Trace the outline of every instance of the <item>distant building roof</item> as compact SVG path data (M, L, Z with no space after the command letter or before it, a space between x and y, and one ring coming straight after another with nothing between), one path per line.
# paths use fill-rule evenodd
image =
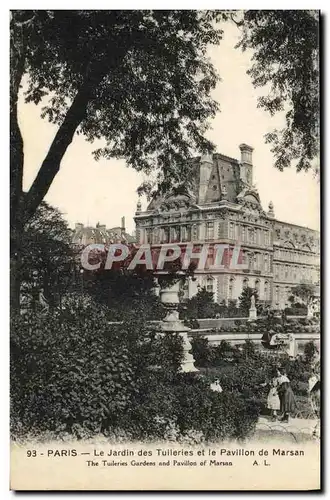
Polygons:
M106 228L106 225L97 223L95 227L93 226L85 226L81 223L76 223L75 228L73 232L73 243L79 245L86 245L94 243L100 244L123 243L131 243L135 242L135 237L126 232L125 227Z

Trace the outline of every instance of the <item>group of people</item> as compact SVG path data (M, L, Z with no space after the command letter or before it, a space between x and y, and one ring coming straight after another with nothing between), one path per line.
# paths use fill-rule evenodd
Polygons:
M261 385L269 385L269 390L267 400L267 406L270 411L272 422L277 420L288 423L290 414L294 413L297 407L293 391L292 390L289 379L284 369L276 369L270 383ZM313 368L313 373L309 380L309 386L308 390L310 403L315 417L318 419L320 415L320 378L317 368Z
M272 378L267 400L267 406L271 413L271 420L274 421L278 420L282 422L288 422L290 414L294 412L296 408L295 398L290 383L290 381L284 369L277 369ZM277 413L280 412L280 415Z

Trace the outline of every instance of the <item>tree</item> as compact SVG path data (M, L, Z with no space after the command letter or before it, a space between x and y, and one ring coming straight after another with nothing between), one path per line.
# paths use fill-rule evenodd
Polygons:
M196 151L212 151L213 145L203 137L208 126L207 120L214 116L218 108L210 93L219 79L206 55L208 44L218 44L223 33L213 22L227 16L218 12L185 10L125 11L40 11L26 11L11 11L10 135L11 157L11 285L13 306L17 306L19 285L17 269L19 265L22 228L33 215L48 191L60 167L62 159L75 134L83 134L88 141L103 140L105 146L94 150L95 158L124 158L129 166L148 173L156 170L158 185L165 189L188 174L191 165L185 161ZM29 79L24 101L37 104L44 103L41 116L58 125L58 130L33 183L27 193L23 193L22 186L24 155L23 141L19 127L17 113L18 94L24 74Z
M313 161L319 153L319 12L310 10L249 10L244 12L242 20L238 23L242 28L242 37L238 45L244 50L253 49L252 66L249 71L254 87L267 87L267 95L260 98L258 106L273 114L285 110L286 123L283 129L266 134L266 142L272 144L272 151L276 159L275 166L282 171L295 159L297 171L313 169Z
M304 283L300 283L302 284L297 285L291 289L292 295L302 300L306 306L308 306L313 298L314 296L315 290L313 285Z
M20 281L24 284L23 289L25 293L32 301L36 301L41 289L45 290L44 294L51 305L59 304L61 296L73 287L78 270L78 266L75 249L72 244L72 233L59 211L43 201L33 216L25 226L23 232L21 240L22 244L20 266L18 270Z
M126 269L114 270L103 270L84 273L85 290L95 301L108 307L109 311L109 318L113 321L127 321L129 317L142 316L149 320L163 319L164 314L164 309L159 298L154 291L156 283L153 275L151 271L141 272L133 272Z
M214 318L220 309L218 304L214 302L214 297L212 292L207 291L205 287L203 287L198 290L197 294L186 302L185 307L184 313L184 317L189 319L193 319Z
M248 316L249 314L249 310L251 306L251 299L254 294L256 307L257 307L258 301L258 293L256 289L254 288L248 287L244 287L240 296L239 297L239 308L244 316Z

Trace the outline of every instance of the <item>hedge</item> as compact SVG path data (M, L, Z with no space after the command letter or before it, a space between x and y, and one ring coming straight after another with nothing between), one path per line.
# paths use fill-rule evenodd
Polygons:
M181 337L171 334L160 336L146 325L144 318L132 315L120 326L109 326L106 311L99 307L83 304L75 304L64 311L46 315L28 314L12 317L11 326L11 431L13 439L22 438L27 435L37 437L46 434L62 438L71 437L83 439L97 435L118 436L127 440L144 440L165 439L207 441L234 437L243 438L253 431L258 415L258 407L237 392L233 395L226 392L222 394L211 391L209 380L198 375L178 373L183 351Z

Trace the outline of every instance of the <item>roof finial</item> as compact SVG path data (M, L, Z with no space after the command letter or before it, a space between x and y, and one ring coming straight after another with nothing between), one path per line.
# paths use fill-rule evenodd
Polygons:
M270 201L268 207L268 216L271 217L275 217L274 209L274 205L272 201Z

